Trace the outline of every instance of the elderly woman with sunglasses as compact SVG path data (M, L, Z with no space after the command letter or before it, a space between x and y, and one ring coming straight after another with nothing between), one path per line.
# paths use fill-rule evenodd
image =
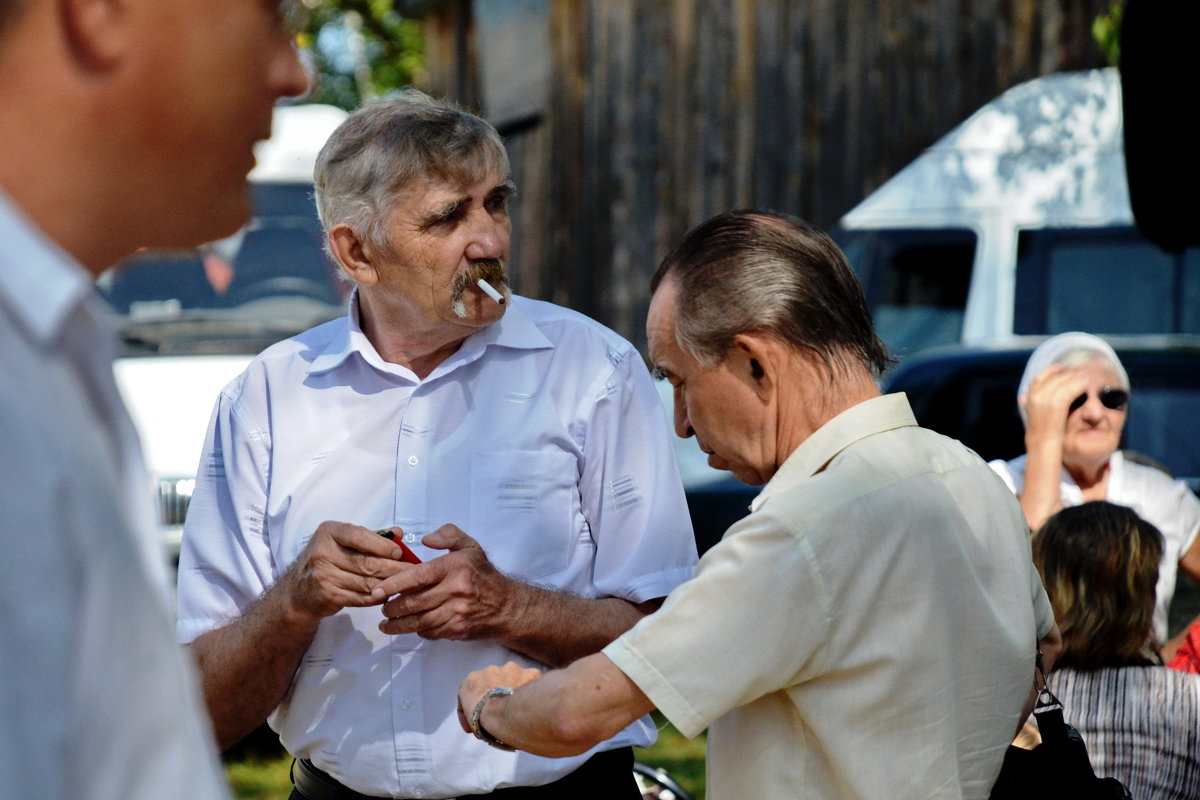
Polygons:
M991 465L1019 498L1031 530L1038 530L1049 517L1063 508L1101 499L1131 508L1162 531L1165 541L1157 588L1154 632L1166 655L1173 653L1173 643L1167 643L1167 616L1178 568L1200 580L1200 501L1187 486L1161 470L1127 460L1118 449L1130 399L1129 379L1115 352L1106 342L1090 334L1073 332L1052 337L1033 350L1018 388L1018 405L1025 424L1026 454L1012 461L991 461Z

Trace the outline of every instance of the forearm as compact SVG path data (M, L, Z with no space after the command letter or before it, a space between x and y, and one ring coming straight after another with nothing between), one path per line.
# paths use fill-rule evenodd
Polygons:
M596 654L579 660L566 669L553 671L518 689L512 696L489 699L482 710L481 725L488 733L521 750L548 757L560 757L579 754L616 734L632 722L652 710L653 705L643 692L603 654Z
M1179 562L1179 569L1192 580L1200 582L1200 532L1194 534L1191 546L1188 550L1181 558Z
M514 590L510 596L510 607L497 618L498 629L493 638L505 646L551 667L562 667L579 659L596 653L662 604L661 598L638 604L616 598L589 599L514 581Z
M219 750L224 751L259 726L286 696L296 671L315 635L320 618L297 612L290 607L285 590L277 584L235 621L201 635L191 645L200 670L205 702L211 717Z
M1026 469L1024 483L1020 496L1020 502L1030 529L1036 532L1048 518L1062 508L1061 497L1062 451L1061 441L1048 441L1027 437Z

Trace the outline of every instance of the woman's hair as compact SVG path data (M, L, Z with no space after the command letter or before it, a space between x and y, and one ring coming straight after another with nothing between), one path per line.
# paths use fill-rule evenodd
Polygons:
M1158 644L1151 639L1158 570L1164 548L1161 532L1130 509L1100 500L1065 509L1052 516L1032 538L1033 556L1048 593L1063 640L1063 649L1055 665L1085 669L1146 664L1153 659Z

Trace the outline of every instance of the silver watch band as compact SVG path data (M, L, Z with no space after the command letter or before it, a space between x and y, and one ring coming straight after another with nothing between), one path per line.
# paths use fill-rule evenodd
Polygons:
M484 694L474 707L470 717L470 726L474 736L494 748L506 751L513 751L517 749L502 741L486 731L481 722L481 715L486 702L494 697L503 696L509 696L513 694L513 689L504 687L495 687Z

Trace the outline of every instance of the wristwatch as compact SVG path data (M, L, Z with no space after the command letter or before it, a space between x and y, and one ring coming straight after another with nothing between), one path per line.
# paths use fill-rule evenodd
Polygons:
M504 687L496 687L484 694L475 706L470 717L470 725L473 735L487 744L497 749L510 752L516 749L489 733L481 724L481 716L484 706L490 698L501 696L509 696L513 694L513 689Z

